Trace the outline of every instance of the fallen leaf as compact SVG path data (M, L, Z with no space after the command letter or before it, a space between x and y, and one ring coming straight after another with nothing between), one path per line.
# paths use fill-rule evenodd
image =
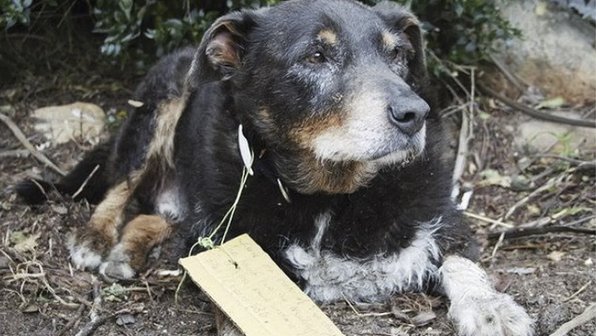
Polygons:
M496 185L501 187L508 188L511 186L511 178L508 176L502 176L498 171L491 169L487 169L479 173L482 178L483 178L478 184L480 187Z
M536 109L548 108L549 109L556 109L562 107L566 102L564 98L560 97L556 97L551 99L545 100L539 103L536 107Z
M547 255L547 258L553 261L557 262L561 261L563 257L565 254L565 252L558 251L554 251Z
M28 251L34 251L37 246L37 240L41 235L40 233L32 234L28 236L21 231L16 231L11 234L10 241L14 244L12 247L14 250L20 253Z
M65 215L68 213L68 209L65 207L64 206L52 205L51 207L52 211L56 213L56 214Z
M39 311L39 307L35 304L28 304L20 310L24 313L35 313Z
M411 323L418 327L426 325L436 318L436 314L435 313L431 311L426 311L428 312L421 312L417 315L415 316L411 319Z

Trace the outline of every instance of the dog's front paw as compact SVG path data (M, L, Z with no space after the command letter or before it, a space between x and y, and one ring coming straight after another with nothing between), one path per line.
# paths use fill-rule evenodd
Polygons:
M112 243L102 235L89 229L85 228L71 235L68 240L68 247L70 254L71 261L77 269L88 269L93 270L100 266L104 257L111 246Z
M115 245L106 259L101 265L98 272L110 281L119 280L129 280L135 276L136 272L131 265L131 257L129 252L125 249L122 243Z
M471 296L463 298L460 302L452 302L451 306L449 310L449 314L456 324L458 329L459 335L464 336L529 336L533 335L533 321L528 315L523 308L516 303L510 296L502 293L492 293L489 295L478 297Z

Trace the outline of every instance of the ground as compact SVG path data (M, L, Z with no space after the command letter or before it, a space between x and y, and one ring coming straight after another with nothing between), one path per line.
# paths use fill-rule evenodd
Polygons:
M465 216L484 246L481 262L494 280L498 289L512 295L536 321L537 335L549 335L561 325L579 314L596 301L595 241L593 235L578 232L538 233L517 238L505 236L500 240L491 235L520 226L542 229L556 227L594 229L595 179L593 161L596 148L593 140L572 149L563 134L547 155L532 153L531 148L516 146L517 126L529 119L486 98L473 116L474 128L461 181L462 191L474 191ZM92 210L91 206L54 195L48 204L37 207L27 207L14 194L10 187L28 176L40 175L51 179L57 176L25 151L22 144L5 125L0 123L0 335L216 335L211 303L189 280L181 286L176 304L175 295L181 277L161 276L160 270L176 270L176 264L159 262L135 281L112 285L97 279L93 273L74 270L69 263L64 243L70 231L85 224ZM10 118L47 157L64 169L71 168L92 145L77 138L65 145L43 146L47 142L32 126L31 112L38 107L84 101L97 103L117 122L133 87L132 80L88 75L90 68L73 77L54 72L43 77L28 76L0 90L0 112ZM446 299L414 294L395 296L390 302L371 305L342 302L322 308L346 335L452 335L455 331L447 318ZM452 147L455 151L461 113L456 110L444 118L451 129ZM594 335L596 322L592 320L573 330L570 335ZM587 112L582 106L576 106L575 111ZM582 115L593 118L593 110Z

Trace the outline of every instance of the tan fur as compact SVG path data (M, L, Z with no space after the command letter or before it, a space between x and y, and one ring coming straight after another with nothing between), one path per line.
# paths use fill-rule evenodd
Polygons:
M351 161L353 162L341 162L323 161L319 160L311 153L306 153L301 159L298 165L297 172L298 177L296 182L301 186L300 191L308 194L317 192L336 193L353 193L359 188L366 185L376 175L376 168L371 163Z
M344 113L338 112L329 112L325 116L316 118L309 118L303 123L294 127L289 133L291 139L297 143L300 148L307 149L312 148L312 141L319 135L330 129L339 129L342 127L345 118Z
M366 162L349 161L345 162L335 162L318 158L312 151L314 140L321 134L334 130L342 130L347 119L344 112L332 112L323 117L310 119L305 123L294 128L289 133L291 138L302 149L302 153L298 155L297 167L294 176L286 176L284 180L291 181L292 188L308 194L317 192L338 193L351 193L368 183L377 171L374 165Z
M397 37L392 33L387 31L383 31L381 34L383 45L384 46L386 50L392 50L396 48L397 44Z
M121 243L125 251L130 257L130 266L137 271L144 267L146 258L151 249L165 240L171 234L171 226L162 217L155 215L140 215L127 224L122 231Z
M97 207L88 224L78 236L77 240L82 244L88 242L93 250L104 256L109 249L117 243L119 234L118 230L121 225L123 214L134 192L142 180L152 172L157 174L157 179L166 177L166 171L173 168L174 143L175 129L178 121L186 105L188 95L185 87L185 91L181 97L174 98L162 103L158 106L155 133L149 145L144 164L140 169L130 174L127 180L111 188L104 199ZM157 168L157 172L151 170Z
M121 224L124 211L132 194L134 189L131 185L136 183L137 177L136 173L130 183L127 181L121 183L109 190L105 198L96 208L88 224L84 229L83 233L78 238L79 241L86 241L91 244L91 248L101 254L105 254L107 250L117 243L118 237L118 229Z
M185 97L177 97L162 103L158 107L157 116L157 123L153 137L148 147L147 160L151 160L168 166L163 168L173 168L174 164L174 143L175 129L179 119L186 105L186 101Z
M329 45L333 46L337 44L338 40L337 34L333 31L327 28L320 31L317 36L325 43L329 44Z

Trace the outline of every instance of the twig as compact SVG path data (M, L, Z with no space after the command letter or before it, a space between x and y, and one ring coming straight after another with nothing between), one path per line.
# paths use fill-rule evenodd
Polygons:
M26 157L31 153L27 150L8 150L6 151L0 152L0 158L11 157L15 157L19 158Z
M507 69L495 56L491 54L490 56L491 60L504 75L517 89L521 91L525 91L524 87L520 82L519 78L518 78Z
M91 335L94 331L96 329L107 320L109 316L100 317L99 312L101 309L102 298L101 295L101 283L96 279L94 279L93 286L93 294L94 300L89 315L91 319L75 336L86 336Z
M342 295L344 299L347 304L356 315L360 317L380 317L393 315L393 313L392 312L374 313L362 313L356 309L356 308L349 300L346 296L342 294Z
M562 174L558 176L550 179L543 185L535 190L512 206L507 212L504 217L505 221L507 219L516 212L518 208L530 201L533 198L544 191L547 190L561 182L565 176L565 174Z
M479 88L487 94L501 101L512 108L538 119L553 122L575 126L583 127L596 128L596 121L592 120L571 119L543 112L537 110L515 101L506 97L487 87L483 85L479 85Z
M501 234L495 245L491 254L490 260L493 260L496 255L497 252L499 248L502 244L505 235L503 234Z
M85 304L80 304L78 309L74 315L68 322L60 332L58 332L56 336L61 336L67 333L80 319L82 315L85 308Z
M596 235L596 229L590 229L576 228L564 226L548 226L550 227L526 228L517 228L502 232L497 232L488 234L487 238L490 240L500 238L502 236L506 239L518 238L523 237L535 235L540 235L550 233L573 233L591 235Z
M64 177L67 174L51 161L44 155L35 149L35 147L29 142L24 134L12 120L7 116L1 113L0 114L0 120L12 131L14 135L31 154L40 161Z
M559 155L547 154L539 154L535 157L542 158L548 158L560 160L567 162L575 166L583 168L592 168L596 167L596 160L588 161L580 160L567 157Z
M72 195L72 198L75 199L83 190L90 180L94 175L100 167L100 166L98 163L92 171L87 177L76 192Z
M466 162L466 158L468 154L468 141L470 137L470 119L466 110L462 110L462 118L460 130L459 134L457 155L454 166L452 178L452 182L454 185L458 183L465 169Z
M596 218L596 215L591 215L586 217L566 223L561 224L561 226L565 226L568 227L586 222L595 218Z
M464 211L464 215L468 217L472 218L488 223L509 228L515 227L513 226L515 225L509 223L501 222L503 221L496 220L483 216L466 211Z
M567 322L560 327L552 334L549 336L564 336L568 334L571 330L588 322L596 317L596 304L593 303L581 314L577 316L571 320Z
M570 296L562 300L562 302L566 302L569 301L577 296L581 293L592 284L592 281L590 281L584 285Z

